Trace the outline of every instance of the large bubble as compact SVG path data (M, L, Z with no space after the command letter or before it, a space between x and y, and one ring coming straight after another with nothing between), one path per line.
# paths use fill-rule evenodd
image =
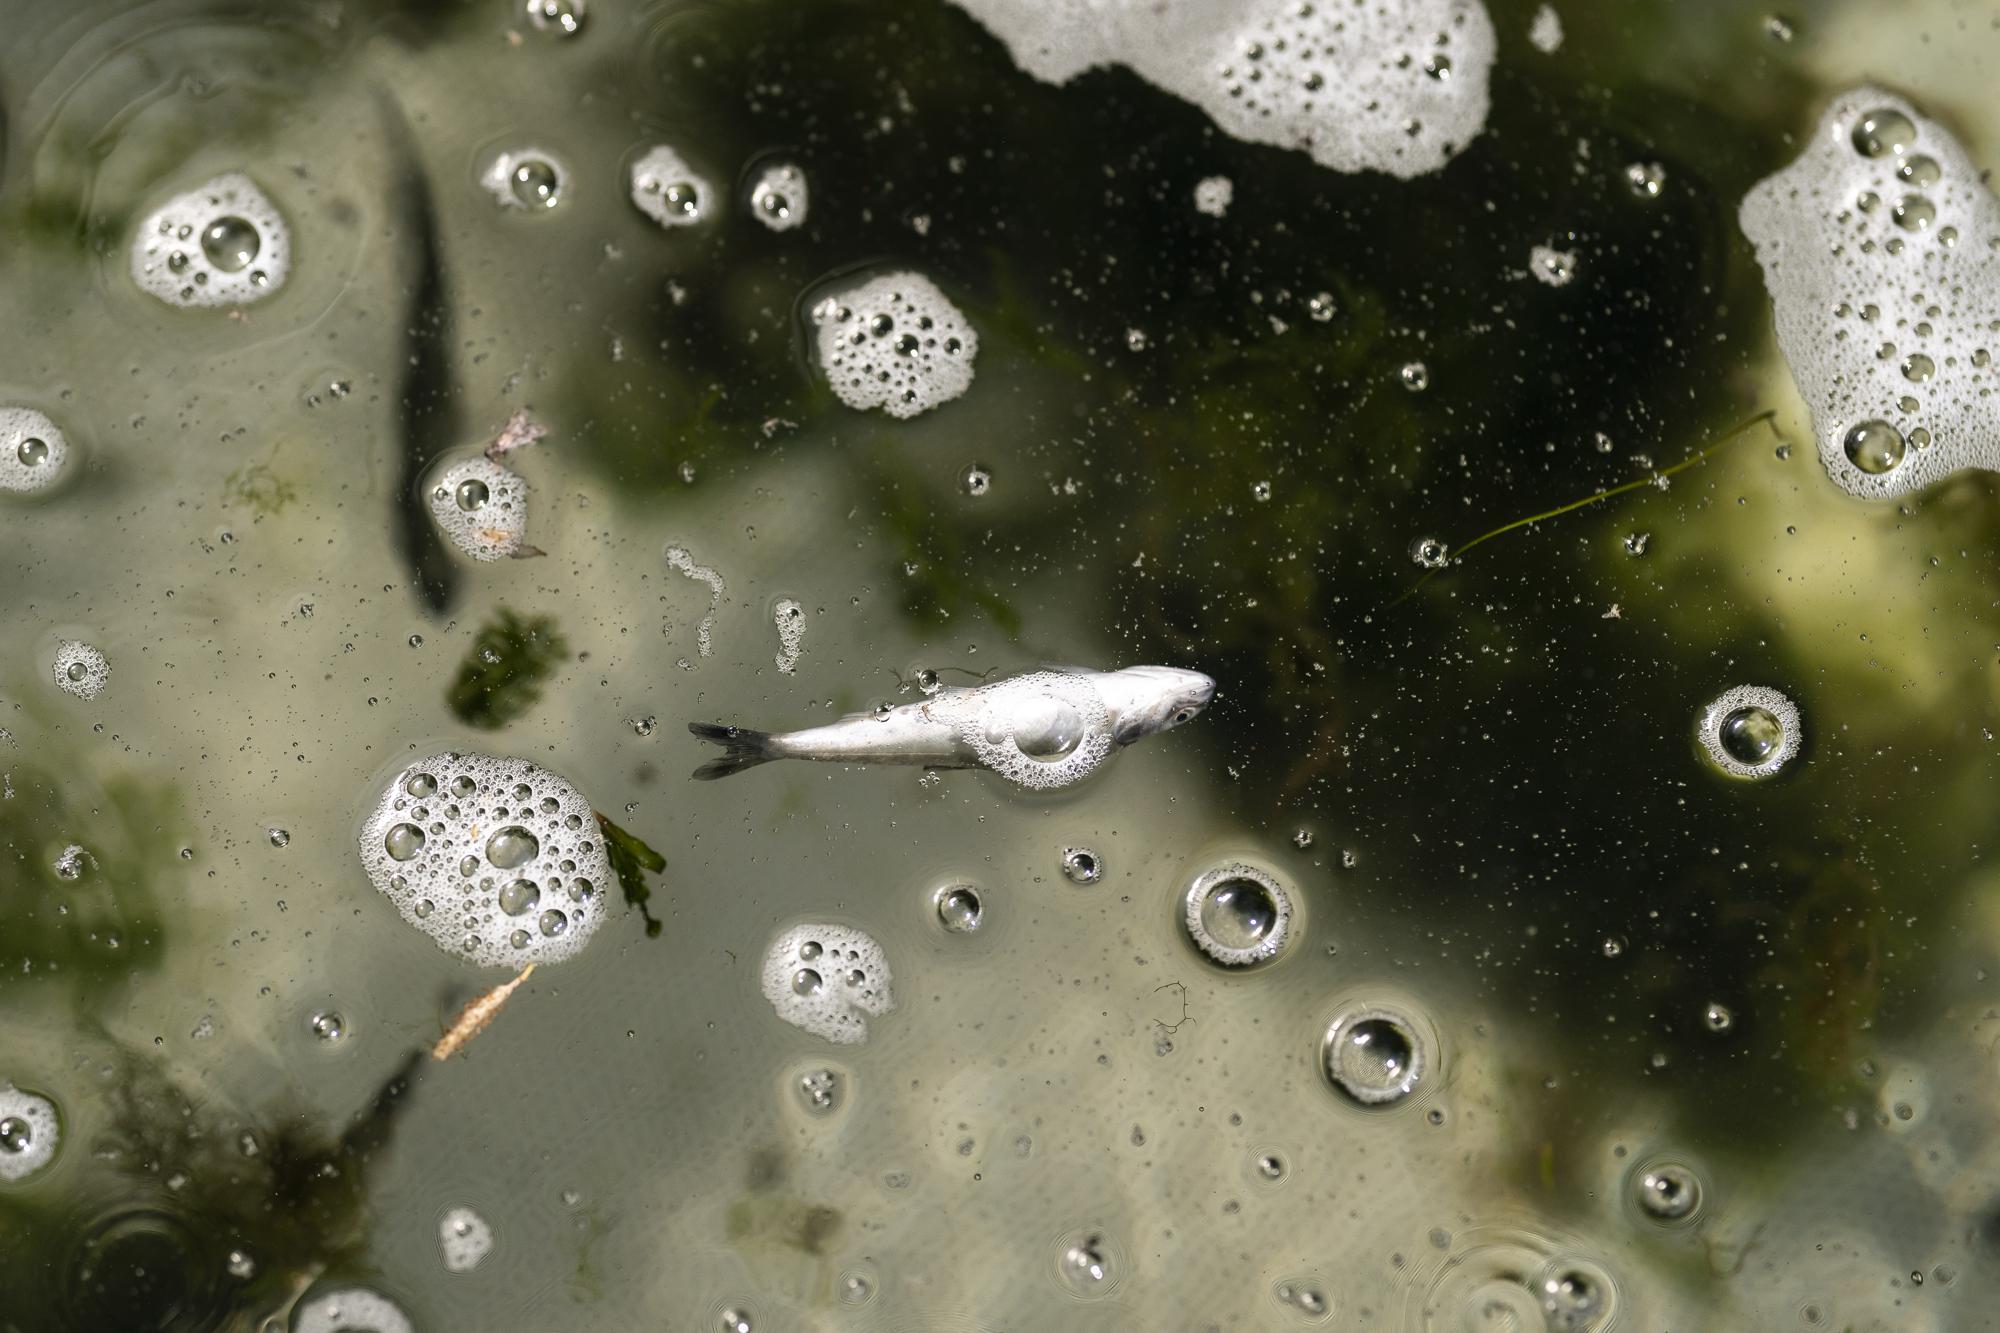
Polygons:
M580 951L608 914L607 895L614 878L590 802L565 779L526 760L446 751L420 759L399 773L384 789L359 834L360 855L371 882L394 903L405 920L431 937L441 949L482 965L514 967L562 962Z
M1004 41L1019 66L1038 79L1060 84L1093 67L1122 64L1161 89L1200 106L1226 134L1246 141L1302 149L1322 164L1344 171L1376 170L1407 179L1440 169L1484 128L1496 35L1479 0L1340 0L1336 3L1303 3L1299 0L1215 0L1170 6L1147 0L954 0Z
M812 310L818 361L836 395L848 406L861 410L879 408L897 418L909 418L963 395L971 385L978 338L967 319L927 277L911 272L891 272L818 302Z
M47 415L35 409L21 406L0 406L0 490L29 493L47 489L61 479L69 460L69 447L65 434Z
M1086 677L1060 672L1035 672L987 686L941 696L928 705L931 716L955 726L961 739L985 766L1030 790L1049 790L1070 785L1093 773L1113 751L1113 737L1107 706Z
M2000 418L1992 397L2000 382L1993 358L2000 335L2000 203L1986 187L1979 169L1951 133L1896 95L1863 87L1834 100L1799 159L1750 190L1740 209L1740 225L1754 245L1773 302L1778 343L1812 415L1822 462L1834 481L1854 495L1899 496L1963 469L2000 470Z
M672 228L695 225L706 217L714 198L713 188L707 179L697 173L674 148L658 144L633 162L630 171L630 198L640 211L662 227ZM803 219L803 195L801 191L799 217Z
M54 683L67 693L86 700L96 699L107 685L110 668L108 658L99 650L86 642L60 639L52 666Z
M429 481L425 497L435 523L455 548L476 561L488 562L522 553L527 523L527 484L518 474L482 454L444 463Z
M241 306L269 296L284 284L290 269L290 233L275 205L248 176L232 172L172 198L143 220L131 246L131 273L141 289L167 303L183 307Z
M46 1167L53 1158L60 1141L60 1125L54 1104L45 1098L19 1089L8 1083L0 1083L0 1183L22 1180Z
M832 1042L847 1044L863 1042L868 1035L867 1018L885 1015L894 1008L890 970L881 947L863 931L832 924L807 924L781 932L766 950L762 976L763 993L783 1021Z
M1204 871L1193 880L1182 900L1182 924L1191 941L1209 958L1227 967L1243 967L1265 962L1281 953L1291 937L1293 911L1291 894L1277 878L1261 868L1241 861L1230 861Z
M1758 779L1773 776L1795 758L1803 743L1802 719L1795 703L1777 690L1763 686L1745 685L1729 689L1705 706L1698 725L1697 740L1714 765L1735 778Z
M413 1326L407 1315L393 1302L378 1293L362 1288L344 1288L318 1294L299 1306L292 1320L292 1333L413 1333Z

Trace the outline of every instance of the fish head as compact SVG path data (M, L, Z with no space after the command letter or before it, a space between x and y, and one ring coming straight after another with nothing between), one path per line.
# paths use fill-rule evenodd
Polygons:
M1200 714L1214 696L1217 682L1201 672L1162 666L1137 666L1106 674L1097 683L1112 718L1115 739L1119 745L1129 745L1144 737L1182 725Z

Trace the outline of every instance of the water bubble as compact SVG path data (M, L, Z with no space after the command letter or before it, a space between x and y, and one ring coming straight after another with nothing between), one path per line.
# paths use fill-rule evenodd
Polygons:
M486 859L495 866L504 869L516 868L535 858L540 852L540 844L535 835L519 825L509 825L494 832L487 841L485 851Z
M140 223L130 253L130 271L140 289L169 304L185 307L240 306L267 297L286 283L290 261L288 228L270 199L245 175L232 172L170 199Z
M1738 686L1715 699L1704 709L1696 736L1711 760L1732 777L1765 778L1779 771L1797 755L1803 739L1797 706L1778 691L1763 686Z
M1796 27L1793 21L1785 16L1773 14L1766 17L1764 24L1766 34L1774 41L1784 44L1794 40L1796 33Z
M1411 1095L1425 1075L1427 1060L1425 1044L1414 1021L1400 1011L1386 1007L1365 1007L1342 1013L1330 1024L1321 1046L1322 1069L1335 1087L1359 1104L1372 1107L1391 1105Z
M809 196L805 175L797 166L787 163L768 165L760 171L751 189L750 199L752 216L772 231L786 231L802 225L808 217Z
M425 846L426 836L415 824L399 823L389 829L384 839L385 849L391 858L399 862L405 862L414 858Z
M1251 490L1253 499L1260 503L1267 502L1271 499L1273 493L1271 483L1265 479L1253 483Z
M1649 199L1658 197L1662 192L1666 178L1665 168L1659 162L1633 162L1625 168L1624 175L1629 190L1636 197Z
M1911 194L1902 197L1891 212L1895 224L1907 231L1922 231L1927 229L1936 218L1936 207L1926 196Z
M1915 383L1927 382L1934 375L1936 367L1932 358L1922 353L1913 353L1902 359L1899 368L1905 379Z
M992 480L990 471L981 464L975 463L968 466L961 476L960 481L961 489L969 496L976 498L986 495L991 488Z
M955 933L970 933L977 930L982 923L983 904L977 890L969 884L952 884L939 889L934 900L936 913L944 928Z
M1327 291L1320 291L1308 299L1308 314L1313 321L1323 323L1330 322L1338 312L1337 302L1333 294Z
M1112 1293L1123 1277L1122 1253L1101 1231L1087 1230L1067 1234L1058 1241L1056 1274L1062 1287L1072 1295L1082 1299L1097 1299Z
M385 1297L363 1288L343 1288L322 1293L299 1305L293 1317L291 1333L413 1333L412 1323L401 1309Z
M868 1275L858 1272L848 1272L841 1276L837 1287L842 1304L853 1306L863 1305L870 1301L874 1294L874 1284Z
M452 1273L468 1272L477 1267L493 1248L494 1238L491 1227L481 1215L469 1207L457 1206L448 1210L439 1221L439 1241L445 1268Z
M502 912L510 916L519 916L532 910L539 905L541 893L538 886L526 879L514 879L498 891L497 902Z
M1301 851L1311 848L1315 840L1315 836L1311 830L1304 828L1300 828L1293 833L1292 838L1293 845Z
M429 773L414 773L404 784L404 790L411 797L421 800L431 797L437 790L437 780Z
M487 562L521 553L528 520L527 485L517 473L481 453L447 457L439 462L427 489L428 508L436 525L454 547L475 560Z
M529 23L538 30L553 32L565 36L573 36L579 32L586 16L587 0L525 0L524 13Z
M706 214L706 201L714 195L710 182L694 170L673 147L663 144L654 146L634 161L630 169L628 194L635 207L660 226L670 228L690 226L700 222ZM755 214L769 225L772 219L761 209Z
M232 273L242 270L255 260L261 245L261 238L255 226L245 218L233 215L226 215L209 223L202 231L201 246L208 261L219 271Z
M1276 1183L1286 1176L1288 1169L1284 1159L1275 1153L1265 1153L1256 1158L1254 1168L1258 1177L1267 1182Z
M1559 250L1547 245L1535 245L1531 250L1529 270L1538 281L1553 287L1565 286L1575 278L1577 267L1577 256L1575 252Z
M1325 1291L1315 1283L1293 1280L1277 1282L1271 1291L1279 1303L1288 1307L1308 1322L1321 1322L1331 1311L1331 1302Z
M556 207L564 194L567 172L555 156L539 148L523 147L498 153L481 176L481 184L501 208L540 212Z
M1917 136L1917 128L1908 116L1892 108L1883 107L1866 112L1856 121L1850 138L1856 151L1869 158L1880 157L1890 153L1901 154L1914 144Z
M477 478L467 478L459 483L455 492L456 503L461 510L470 513L478 510L487 504L491 493L485 482Z
M831 1068L814 1067L798 1075L794 1087L803 1109L813 1116L824 1117L830 1115L839 1108L844 1098L845 1077Z
M1235 860L1206 870L1195 879L1183 897L1182 924L1193 943L1212 960L1233 968L1265 962L1281 953L1288 942L1293 911L1291 894L1273 875L1253 865Z
M1072 846L1064 849L1061 856L1061 866L1063 874L1074 883L1086 885L1097 882L1102 876L1103 866L1098 854L1089 848Z
M1410 552L1413 562L1425 569L1441 569L1449 563L1449 553L1445 542L1433 537L1420 537L1411 543Z
M312 1035L320 1041L327 1044L339 1043L347 1033L344 1018L337 1011L323 1010L314 1013L309 1019L308 1028Z
M60 1140L60 1129L55 1105L47 1099L0 1080L0 1182L19 1181L42 1169L53 1159Z
M1703 1192L1699 1177L1687 1166L1671 1161L1649 1164L1634 1172L1631 1184L1635 1201L1645 1215L1656 1222L1676 1224L1690 1220L1701 1206Z
M1204 178L1197 183L1194 193L1194 206L1199 213L1216 218L1224 217L1233 201L1234 193L1233 182L1227 177L1218 175Z
M754 1333L754 1324L752 1318L748 1312L738 1307L729 1307L721 1313L719 1323L720 1333Z
M777 935L766 950L762 976L762 992L783 1021L832 1042L845 1044L863 1042L868 1035L867 1018L884 1016L893 1009L892 979L885 955L873 938L858 930L830 923L796 926Z
M67 881L75 881L81 878L86 863L92 861L88 853L81 845L71 844L60 853L53 864L53 869L58 878Z
M1843 446L1847 457L1858 470L1871 475L1880 475L1890 472L1903 461L1906 450L1904 436L1893 426L1879 419L1856 424L1845 436Z
M1608 1279L1601 1277L1591 1266L1575 1261L1564 1261L1551 1264L1539 1277L1536 1287L1549 1333L1584 1333L1599 1326L1599 1322L1607 1312Z
M1732 1011L1721 1003L1711 1001L1704 1009L1703 1019L1705 1027L1711 1032L1721 1034L1729 1031L1734 1027L1735 1019Z
M267 830L267 838L271 846L281 849L289 845L290 839L289 831L280 827L272 827Z
M1404 388L1411 392L1420 392L1428 388L1429 380L1427 367L1421 362L1414 361L1404 364L1399 371L1399 379Z
M60 640L53 664L54 683L65 692L86 700L96 699L102 692L108 681L110 665L104 654L89 644L73 640Z

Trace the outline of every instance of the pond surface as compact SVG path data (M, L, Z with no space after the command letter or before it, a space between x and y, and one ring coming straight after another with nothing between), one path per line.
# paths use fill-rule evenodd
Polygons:
M2000 23L1986 4L1515 3L1511 0L1042 4L989 0L6 2L0 78L0 915L0 1333L550 1330L1978 1329L2000 1293L2000 883L1986 861L2000 756L2000 208L1981 173L2000 161Z

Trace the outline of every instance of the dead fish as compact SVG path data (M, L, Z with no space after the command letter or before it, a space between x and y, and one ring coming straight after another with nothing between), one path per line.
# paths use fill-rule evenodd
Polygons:
M848 763L896 763L938 768L988 767L1027 788L1044 789L1066 786L1087 776L1117 749L1194 719L1212 699L1217 683L1200 672L1161 666L1137 666L1109 672L1072 668L1036 671L976 687L944 689L919 702L850 715L823 726L778 734L711 723L690 723L691 734L724 747L725 753L694 770L693 777L711 781L778 758Z

